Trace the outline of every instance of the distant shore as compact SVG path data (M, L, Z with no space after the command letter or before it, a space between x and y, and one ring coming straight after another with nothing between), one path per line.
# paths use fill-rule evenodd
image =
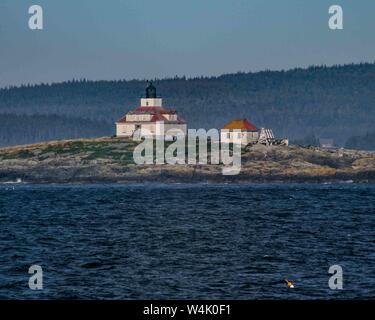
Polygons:
M245 148L242 153L241 173L233 176L222 176L222 165L136 165L133 160L133 150L137 143L129 139L106 138L55 141L4 148L0 148L0 183L18 182L25 183L162 183L302 183L348 182L375 183L375 152L342 149L328 150L313 147L305 148L298 146L267 146L257 145Z

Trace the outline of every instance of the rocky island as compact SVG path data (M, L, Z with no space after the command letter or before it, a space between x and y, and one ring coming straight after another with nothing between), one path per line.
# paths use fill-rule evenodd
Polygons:
M242 168L240 174L232 176L222 176L222 165L136 165L133 160L133 150L138 143L130 139L106 137L102 138L54 141L42 143L10 147L0 149L0 183L6 183L20 181L27 183L153 183L250 183L273 182L341 182L345 181L362 182L375 182L375 152L341 149L326 150L314 147L306 148L298 146L266 146L260 145L248 146L242 150Z

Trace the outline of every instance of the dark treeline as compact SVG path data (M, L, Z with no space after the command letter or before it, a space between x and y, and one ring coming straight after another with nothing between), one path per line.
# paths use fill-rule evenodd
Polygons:
M366 150L370 150L375 151L375 130L374 132L370 132L360 136L354 136L348 139L346 143L345 147L351 149Z
M0 114L0 146L6 146L20 144L25 144L60 139L71 139L85 137L107 136L113 134L111 126L106 122L53 115L26 115Z
M313 135L318 138L333 138L337 146L343 146L350 137L363 135L372 130L375 122L375 64L366 63L331 67L319 66L303 69L295 69L287 71L266 71L254 73L240 73L224 75L217 77L205 77L189 79L184 78L163 79L154 81L160 96L165 97L164 104L169 107L176 108L191 128L220 128L231 119L245 117L260 127L271 127L277 136L290 138L297 141ZM114 132L113 122L129 110L136 107L145 87L145 81L95 81L78 80L55 84L47 84L0 89L0 113L24 115L53 115L108 122L107 132ZM44 141L48 136L42 136L42 128L49 125L35 123L36 133ZM74 129L69 125L76 135L82 130L87 130L87 126L79 126ZM66 129L56 128L56 134L67 135ZM12 135L15 130L23 130L19 124L14 130L9 129L8 135ZM82 131L82 137L87 133Z
M299 139L295 139L290 141L291 144L294 144L306 147L311 147L309 146L318 147L320 146L320 142L319 138L315 135L311 133L311 134L306 135L303 137Z

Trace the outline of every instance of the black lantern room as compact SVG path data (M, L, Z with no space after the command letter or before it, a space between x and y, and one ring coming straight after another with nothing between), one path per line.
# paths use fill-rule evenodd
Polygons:
M146 88L146 98L157 98L156 89L153 85L152 82L149 82L148 86Z

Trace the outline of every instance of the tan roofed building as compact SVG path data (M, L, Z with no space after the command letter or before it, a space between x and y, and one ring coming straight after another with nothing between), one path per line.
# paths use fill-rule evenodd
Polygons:
M257 143L259 136L259 129L253 124L246 119L238 119L232 121L225 125L221 131L221 141L227 143L235 141L239 139L241 140L241 144L246 145L250 143Z

